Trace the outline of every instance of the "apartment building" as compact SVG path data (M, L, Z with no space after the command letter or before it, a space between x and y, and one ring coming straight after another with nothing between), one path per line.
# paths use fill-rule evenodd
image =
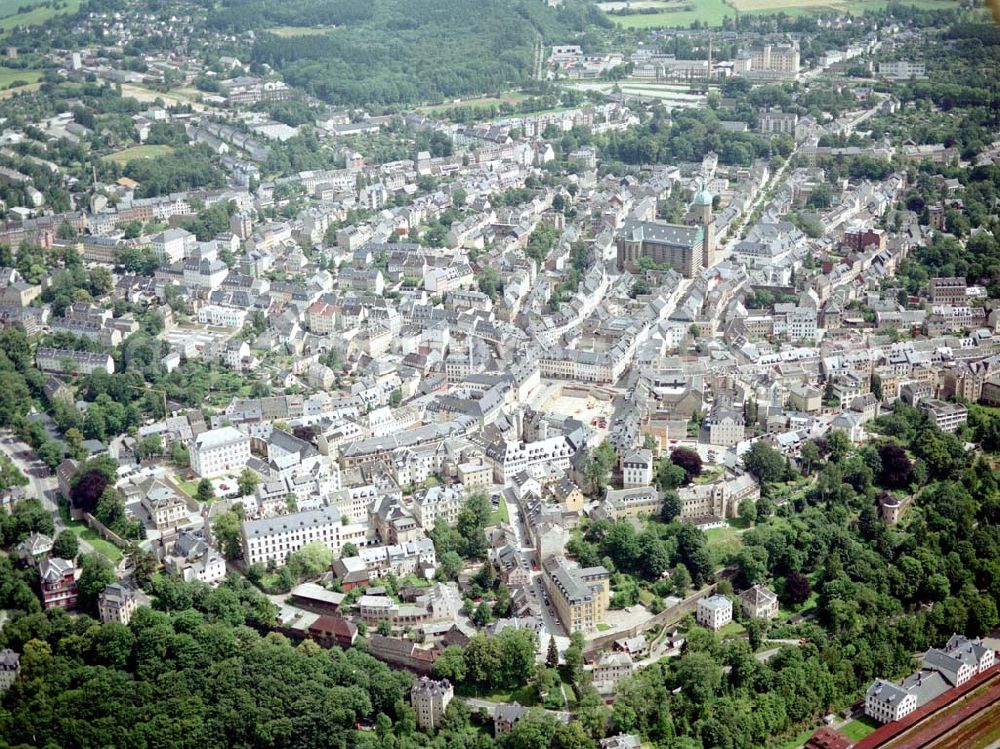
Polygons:
M532 442L512 441L500 441L492 443L486 448L486 459L493 466L494 478L498 483L506 483L519 473L541 465L549 465L557 469L568 469L573 456L576 452L576 446L565 436L560 435Z
M242 542L244 558L248 564L274 562L282 565L290 554L313 542L323 543L339 557L343 545L349 542L358 545L364 544L368 527L362 524L344 524L338 511L330 506L318 509L287 514L282 516L244 521L242 525Z
M190 444L190 458L192 470L201 477L214 477L230 471L241 471L250 458L250 437L232 426L226 426L204 432L196 437Z
M441 518L450 526L455 525L460 511L466 500L466 496L464 492L451 487L436 486L422 490L414 495L412 509L414 517L420 526L426 530L432 529L437 519Z
M610 597L609 572L602 566L583 568L572 568L564 556L554 556L543 563L543 582L561 622L567 632L591 632L602 621L608 606Z
M777 596L774 592L762 585L755 585L739 595L741 607L747 617L754 618L770 619L777 615L779 607Z
M66 349L39 347L36 352L36 364L40 370L54 373L88 375L100 370L112 375L115 369L112 357L107 354Z

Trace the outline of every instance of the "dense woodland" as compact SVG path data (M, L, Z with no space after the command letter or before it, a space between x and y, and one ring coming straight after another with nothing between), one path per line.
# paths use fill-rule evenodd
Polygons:
M587 23L604 20L591 4L568 1L556 9L528 0L430 0L416 4L395 0L359 4L349 0L334 2L303 0L291 4L233 0L209 18L218 29L263 28L285 24L310 25L312 21L336 27L307 36L284 37L265 33L253 49L252 62L270 64L281 72L285 80L328 102L348 105L438 102L453 98L503 90L531 81L537 64L536 50L540 41L564 41L585 30Z

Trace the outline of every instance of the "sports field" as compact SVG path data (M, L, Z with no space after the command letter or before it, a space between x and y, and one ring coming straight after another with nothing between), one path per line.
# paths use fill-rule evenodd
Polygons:
M104 160L111 161L123 165L129 162L137 159L157 157L172 152L172 147L165 145L143 145L136 146L105 156Z

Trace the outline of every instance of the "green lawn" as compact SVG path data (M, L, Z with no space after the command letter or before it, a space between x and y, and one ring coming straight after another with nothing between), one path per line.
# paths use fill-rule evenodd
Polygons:
M864 738L873 732L878 728L879 725L866 716L851 721L838 730L846 736L856 742Z
M170 153L173 149L167 145L141 145L125 149L108 155L102 158L105 160L124 165L131 161L146 158L151 158L164 155Z
M810 728L795 737L778 744L772 745L771 749L797 749L803 745L815 731L815 728Z
M716 633L720 638L733 637L741 634L745 632L745 628L740 623L735 621L731 621L716 632Z
M60 4L64 6L59 8L36 6L23 13L17 13L18 8L29 3L17 0L0 0L0 27L0 32L5 32L19 26L32 26L41 24L58 15L73 13L79 10L82 0L63 0Z
M717 567L725 563L728 557L738 552L742 545L739 529L728 525L724 527L709 529L705 531L709 553L711 554L713 564Z
M506 502L502 497L497 509L491 512L488 523L490 525L496 525L500 523L510 523L508 507Z
M0 66L0 89L6 89L14 83L28 84L37 82L41 77L43 71L31 69L19 69Z
M104 539L83 522L70 519L69 508L61 504L58 511L63 524L80 539L90 545L96 552L100 553L116 564L120 561L123 555L122 551L112 543Z
M512 690L499 690L491 692L487 692L467 683L463 683L455 689L457 696L478 698L500 703L508 703L516 701L523 706L528 707L536 706L537 702L533 686L526 684Z
M197 489L198 484L196 482L183 480L179 477L175 477L174 480L178 487L191 498L196 499Z

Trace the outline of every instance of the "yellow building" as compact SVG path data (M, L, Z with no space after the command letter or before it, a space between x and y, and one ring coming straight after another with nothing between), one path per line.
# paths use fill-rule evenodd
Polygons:
M585 632L593 631L603 619L609 603L610 594L609 573L603 566L584 568L571 568L565 557L557 556L543 562L543 580L552 603L566 631L570 633L578 631Z

